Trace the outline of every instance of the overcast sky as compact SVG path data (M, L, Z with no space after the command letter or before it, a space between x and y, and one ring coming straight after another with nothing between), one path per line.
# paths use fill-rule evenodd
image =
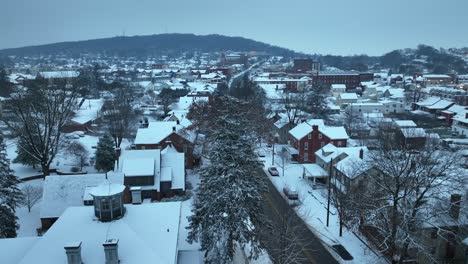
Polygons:
M219 34L249 38L307 53L336 54L362 54L379 55L397 48L414 47L421 43L432 45L436 47L455 47L468 46L468 0L328 0L324 1L312 0L180 0L174 1L144 0L1 0L0 23L0 49L65 41L90 39L116 36L125 33L126 36L171 33Z

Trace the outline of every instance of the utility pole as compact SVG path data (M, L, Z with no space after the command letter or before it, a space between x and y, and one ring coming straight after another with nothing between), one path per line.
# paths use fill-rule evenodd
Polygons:
M274 162L275 150L275 141L273 141L272 148L272 166L274 166Z
M331 195L331 184L332 170L333 158L331 158L330 161L329 172L328 187L328 191L327 208L327 212L326 225L328 228L329 224L330 211Z

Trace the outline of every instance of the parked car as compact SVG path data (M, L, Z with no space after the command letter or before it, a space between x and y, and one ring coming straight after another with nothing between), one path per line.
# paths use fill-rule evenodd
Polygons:
M276 167L269 167L268 169L268 173L269 172L271 176L279 176L279 172Z
M283 189L284 194L286 195L288 199L293 200L298 200L299 198L297 191L286 186Z

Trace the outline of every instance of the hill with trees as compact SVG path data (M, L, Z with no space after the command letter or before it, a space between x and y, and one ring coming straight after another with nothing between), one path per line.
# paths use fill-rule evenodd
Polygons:
M265 52L272 55L277 55L290 57L296 55L295 51L240 37L233 37L213 34L209 35L179 34L164 34L141 36L125 36L81 41L65 42L0 50L0 55L32 56L33 55L53 55L62 54L70 56L77 56L81 54L99 53L111 56L118 56L125 57L134 56L138 57L143 56L154 56L176 54L180 54L184 52L199 52L234 51L248 51Z

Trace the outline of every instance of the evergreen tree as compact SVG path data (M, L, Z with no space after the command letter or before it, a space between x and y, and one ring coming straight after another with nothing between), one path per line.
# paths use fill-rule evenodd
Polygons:
M34 169L36 165L40 164L38 163L40 162L31 155L32 151L31 149L28 149L28 144L24 142L24 140L20 137L17 144L17 149L16 151L17 155L14 160L13 158L13 163L20 163L20 164L33 166Z
M8 206L4 204L0 204L0 238L13 238L17 236L16 230L20 227L17 223L17 218L13 210Z
M3 140L1 140L0 145L0 204L7 206L13 211L14 211L21 201L23 197L21 190L18 187L19 179L13 175L13 171L10 168L10 162L7 156Z
M96 157L95 168L99 171L103 171L107 172L112 170L114 168L114 164L116 156L113 139L107 134L100 138L99 140L96 151Z
M212 144L208 155L209 163L200 171L201 181L198 195L193 207L193 214L189 219L190 225L189 242L201 240L201 249L205 251L205 263L231 263L233 256L238 245L242 248L249 243L252 250L250 257L256 257L260 250L259 238L257 232L252 223L258 223L264 220L260 209L261 203L261 193L266 190L264 177L259 172L260 164L255 155L252 135L246 130L248 122L242 112L235 110L244 107L244 103L233 98L224 97L219 99L225 101L220 104L222 108L215 118L216 128L209 137Z

